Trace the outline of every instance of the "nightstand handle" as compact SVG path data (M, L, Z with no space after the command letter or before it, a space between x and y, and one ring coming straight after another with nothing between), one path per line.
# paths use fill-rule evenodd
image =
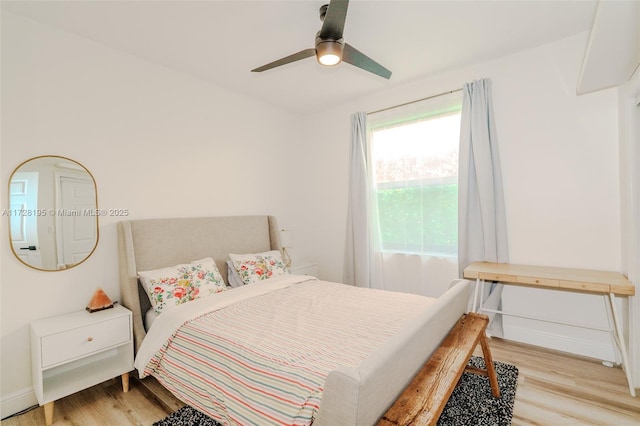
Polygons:
M89 342L93 341L93 337L88 337L87 340Z

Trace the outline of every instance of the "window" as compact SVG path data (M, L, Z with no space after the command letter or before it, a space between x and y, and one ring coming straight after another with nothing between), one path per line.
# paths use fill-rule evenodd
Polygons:
M458 153L460 130L461 97L450 95L444 106L441 99L435 106L432 102L416 114L415 107L410 118L407 112L395 112L395 118L369 120L371 173L375 190L377 212L382 250L386 252L415 253L434 255L457 256L458 224L457 206L458 202Z

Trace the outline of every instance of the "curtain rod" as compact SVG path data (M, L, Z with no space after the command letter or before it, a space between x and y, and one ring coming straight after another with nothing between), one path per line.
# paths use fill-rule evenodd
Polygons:
M461 88L441 93L423 98L396 105L394 106L388 107L371 112L368 112L367 115L371 115L385 111L395 108L404 106L423 101L442 96L458 92L464 90Z

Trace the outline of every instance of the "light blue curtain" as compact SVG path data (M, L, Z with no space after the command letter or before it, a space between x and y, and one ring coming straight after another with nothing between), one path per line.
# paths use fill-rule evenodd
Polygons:
M350 284L361 287L370 287L370 266L369 249L370 245L368 201L367 142L367 128L366 123L367 115L363 112L351 114L351 141L349 187L349 197L347 223L347 230L343 279L344 283Z
M458 228L459 236L458 252L459 272L461 277L465 267L474 262L481 261L508 263L508 246L502 177L492 102L491 79L483 79L464 84L463 93L459 162ZM488 282L484 292L485 308L501 309L502 285ZM501 315L490 314L491 321L487 331L493 336L503 336Z

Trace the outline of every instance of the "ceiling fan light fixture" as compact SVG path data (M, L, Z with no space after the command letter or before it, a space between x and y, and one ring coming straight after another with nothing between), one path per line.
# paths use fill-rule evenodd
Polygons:
M322 65L329 66L337 65L341 60L342 59L338 56L334 54L324 54L318 58L318 62Z
M329 66L337 65L342 61L342 57L343 49L344 45L338 41L321 41L316 44L316 54L318 62L322 65Z

